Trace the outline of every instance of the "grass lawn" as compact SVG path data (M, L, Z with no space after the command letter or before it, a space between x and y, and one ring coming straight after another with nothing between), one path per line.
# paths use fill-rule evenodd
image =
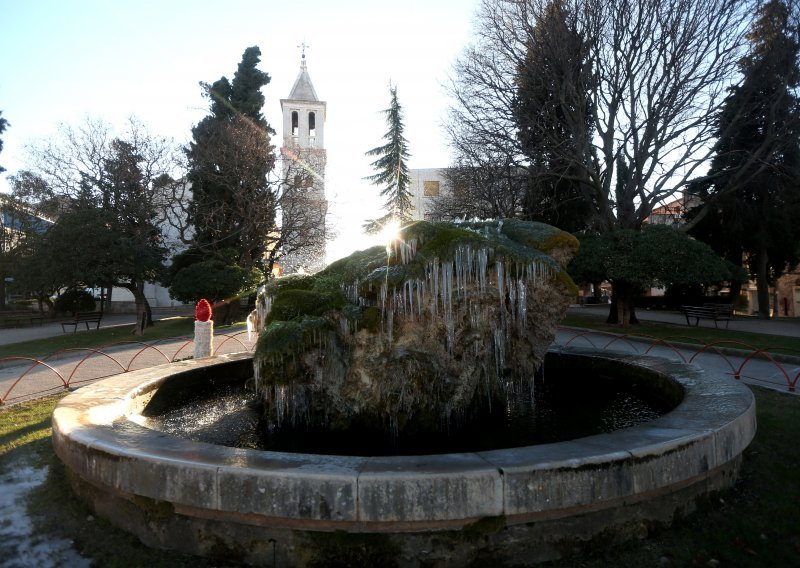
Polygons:
M581 328L585 328L617 334L628 334L636 336L649 336L661 339L670 338L675 342L692 343L714 343L722 341L731 342L740 342L758 349L765 349L771 352L800 356L800 338L747 332L707 327L698 327L656 322L643 322L634 326L623 328L616 324L605 324L605 315L601 317L589 315L569 314L562 320L561 325ZM722 345L737 348L734 344Z
M661 528L649 537L611 550L551 564L558 567L657 566L800 566L800 397L754 387L759 426L756 438L745 452L740 481L731 489L706 500L695 513L677 521L671 529ZM29 497L29 512L35 518L35 531L50 537L71 539L80 554L93 559L96 566L225 566L219 561L191 558L171 552L148 549L131 536L97 517L72 495L65 478L64 468L54 455L50 443L50 414L60 395L0 409L0 473L21 462L50 469L46 482L32 491Z
M148 342L160 339L178 337L192 336L194 332L194 317L179 316L160 320L152 327L146 329L143 336L134 336L131 332L133 325L121 326L69 333L48 338L9 344L0 346L0 358L7 357L40 357L68 348L102 347L110 344L137 341L143 341ZM232 326L217 326L216 330L224 330Z
M548 565L558 567L721 566L753 567L768 566L800 566L800 397L755 387L759 433L745 452L740 479L733 488L704 500L696 512L678 520L670 528L656 527L647 538L606 551L602 550ZM200 559L148 548L95 515L73 496L67 483L64 468L54 454L50 442L50 414L61 395L0 408L0 474L22 464L49 468L47 480L28 495L28 509L38 533L48 537L70 539L80 554L93 560L93 565L126 567L141 566L189 567L228 566L224 561ZM646 324L636 328L638 333L660 337L687 335L702 341L714 341L720 338L741 340L759 346L769 346L781 341L786 350L799 343L794 339L721 330L689 328L659 324ZM174 335L188 335L192 321L177 321L158 326ZM601 329L605 326L596 318L569 317L563 324ZM95 345L113 342L114 336L103 335ZM42 340L49 347L45 352L53 351L52 342ZM620 332L616 326L606 326L610 332ZM90 337L91 332L77 335L83 338Z

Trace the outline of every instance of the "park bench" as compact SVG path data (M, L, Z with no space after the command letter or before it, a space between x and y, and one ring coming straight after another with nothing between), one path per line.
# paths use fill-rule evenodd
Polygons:
M726 316L730 319L734 319L734 308L733 304L725 303L704 303L702 307L710 307L715 309L720 316Z
M682 306L682 310L686 318L687 325L692 325L690 319L695 318L695 326L699 326L700 319L709 319L714 321L715 327L718 327L718 322L724 321L727 329L730 320L733 319L733 306L730 304L705 304L702 306Z
M0 312L0 326L5 327L16 327L25 324L32 324L37 321L42 326L43 318L42 314L28 310L10 310Z
M66 326L73 326L73 332L77 332L77 326L82 323L85 324L87 331L89 330L89 323L96 323L96 329L99 329L99 325L102 317L102 312L77 312L72 320L66 321L61 323L63 332L66 332Z

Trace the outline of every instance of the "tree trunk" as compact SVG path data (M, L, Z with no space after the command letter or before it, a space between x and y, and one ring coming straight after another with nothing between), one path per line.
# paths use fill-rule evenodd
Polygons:
M626 282L622 281L614 281L612 284L612 296L609 314L606 323L613 324L617 324L622 327L626 327L631 324L638 324L639 322L635 312L635 301L638 296L639 291L637 287Z
M152 309L146 297L145 299L145 310L147 319L146 320L147 327L151 327L155 325L153 318Z
M768 279L768 256L766 251L766 247L762 246L756 258L757 268L756 280L758 305L758 318L770 319L769 277Z
M239 298L234 298L234 299L217 303L213 307L213 313L212 318L216 325L228 325L234 322L240 313L239 304Z
M6 307L6 293L5 270L5 266L0 267L0 310L4 310Z
M733 305L737 304L742 288L742 282L731 282L730 287L730 298Z
M144 293L144 281L142 281L137 284L140 293L144 299L144 311L146 314L146 327L150 327L154 325L152 314L152 310L150 305ZM138 309L138 304L137 307L137 313L141 313Z
M602 299L602 295L601 282L592 283L593 292L593 296L595 303L600 304Z
M143 335L144 329L147 325L147 301L145 295L135 281L131 283L117 284L131 291L134 296L136 308L137 322L132 332L135 335Z
M40 315L45 315L45 306L47 306L47 317L53 317L54 313L53 303L48 294L40 292L36 292L35 295L37 301Z

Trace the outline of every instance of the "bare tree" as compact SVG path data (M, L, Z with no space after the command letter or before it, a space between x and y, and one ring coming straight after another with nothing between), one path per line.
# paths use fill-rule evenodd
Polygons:
M133 118L129 119L125 131L118 137L110 125L100 120L87 117L84 122L76 126L61 124L57 135L28 145L30 168L19 173L12 181L15 195L25 203L55 217L66 212L100 210L116 215L122 226L129 227L137 237L159 248L163 235L151 233L162 225L167 197L165 193L166 182L178 173L177 148L167 139L151 135L141 123ZM143 280L127 274L121 280L92 283L110 287L118 286L130 289L137 302L137 307L149 314L150 308L143 292Z
M529 165L518 137L521 125L563 165L561 175L572 182L591 209L590 225L601 232L640 227L658 205L672 198L707 167L716 142L714 119L725 97L725 89L738 78L737 65L744 46L744 36L752 16L752 5L742 0L484 0L479 9L476 41L458 60L451 87L456 103L451 114L451 133L465 135L469 143L503 150L515 164ZM552 61L568 59L564 50L574 47L573 34L583 38L581 74L558 72L558 65L542 65L526 74L526 81L540 81L536 86L559 94L550 101L557 106L560 127L572 133L569 145L561 135L555 137L551 122L534 120L522 125L514 121L522 72L531 61L530 49L544 46L536 34L542 34L541 17L554 2L558 4L568 34L548 34L547 51L536 54ZM632 301L619 290L618 297L625 303Z
M463 161L443 171L443 175L447 183L447 190L432 200L430 213L435 219L449 220L479 218L483 219L516 217L520 214L525 194L525 173L523 168L517 167L502 159L492 160L485 158L485 163L476 161L469 165Z
M277 225L279 229L273 235L269 248L268 261L270 268L278 261L286 271L293 272L301 268L314 272L322 268L325 260L325 241L333 235L333 229L328 220L328 209L324 194L324 180L320 173L325 171L325 152L312 149L307 149L296 147L281 149L280 181L277 185L279 190L277 196L279 221Z

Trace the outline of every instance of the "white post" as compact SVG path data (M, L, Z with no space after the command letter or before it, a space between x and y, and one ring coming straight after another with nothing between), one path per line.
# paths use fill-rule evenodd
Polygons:
M194 358L198 359L206 357L210 357L213 351L213 320L203 321L196 320L195 323L194 348Z

